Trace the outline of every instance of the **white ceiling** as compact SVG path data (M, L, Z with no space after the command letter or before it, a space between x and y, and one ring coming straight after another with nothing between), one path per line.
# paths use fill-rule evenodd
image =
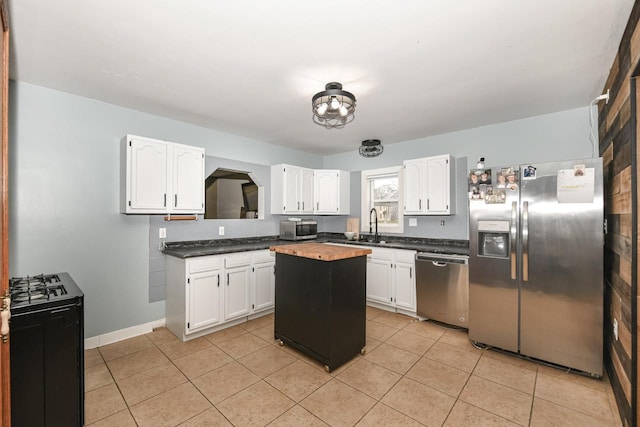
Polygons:
M386 144L585 106L601 93L633 5L633 0L328 0L311 2L296 0L100 0L9 0L11 39L11 79L22 81L270 143L324 155L355 150L363 139L377 138ZM311 97L331 81L338 81L357 97L356 119L342 129L326 129L312 122Z

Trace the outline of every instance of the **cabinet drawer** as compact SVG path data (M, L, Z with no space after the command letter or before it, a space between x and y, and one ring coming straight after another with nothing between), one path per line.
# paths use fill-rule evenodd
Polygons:
M263 263L274 262L275 260L275 252L269 250L265 250L263 251L259 251L254 253L253 256L253 262L254 264L259 263Z
M393 259L396 250L392 249L375 247L371 247L372 251L373 252L369 255L373 258L384 259L390 260Z
M416 251L406 250L396 250L395 253L395 261L402 262L413 263L415 259L415 257Z
M242 254L234 255L225 257L225 268L229 268L250 265L251 261L251 257L250 253L244 253Z
M188 265L187 269L189 273L195 273L209 271L213 270L217 270L221 268L221 258L217 256L206 256L190 259L187 261Z

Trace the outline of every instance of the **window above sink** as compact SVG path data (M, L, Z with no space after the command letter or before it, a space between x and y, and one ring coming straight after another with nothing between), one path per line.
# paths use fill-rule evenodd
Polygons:
M403 233L404 229L404 222L402 204L402 170L400 166L379 169L363 170L361 174L361 183L362 187L361 192L361 232L369 232L369 225L371 220L373 228L374 217L370 217L371 208L374 208L377 215L378 225L378 233Z

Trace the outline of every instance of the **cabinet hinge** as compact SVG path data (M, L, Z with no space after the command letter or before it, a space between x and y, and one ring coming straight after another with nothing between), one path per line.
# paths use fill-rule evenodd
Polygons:
M252 305L252 309L255 309L255 305L253 303Z
M187 283L190 283L190 278L188 278L187 281Z
M131 201L128 201L128 205L131 206Z
M448 158L447 160L446 158L446 164L450 163L449 162Z
M190 328L190 322L187 323L187 328Z
M217 285L219 288L220 284L220 275L218 275L217 278Z
M130 148L132 146L132 142L130 139L129 144Z
M253 266L252 268L252 272L255 272L255 268Z

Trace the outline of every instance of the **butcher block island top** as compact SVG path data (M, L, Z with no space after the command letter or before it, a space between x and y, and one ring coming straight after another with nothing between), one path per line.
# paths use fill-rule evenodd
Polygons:
M333 261L357 257L361 256L365 256L372 253L371 249L365 248L358 248L335 245L320 243L300 243L294 244L271 246L269 250L279 253L318 260L325 261Z

